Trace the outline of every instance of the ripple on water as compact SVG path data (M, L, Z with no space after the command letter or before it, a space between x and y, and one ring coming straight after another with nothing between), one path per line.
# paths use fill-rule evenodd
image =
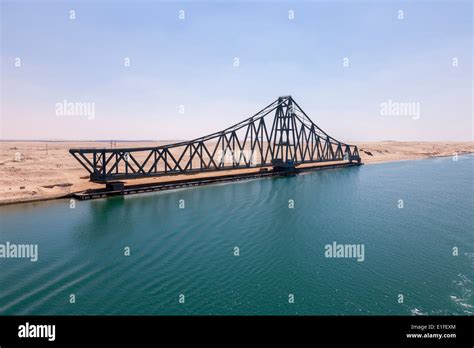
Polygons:
M472 314L472 272L474 252L457 259L449 255L453 242L462 250L472 250L468 237L472 228L472 177L472 159L444 167L443 160L380 165L312 173L293 177L258 180L91 202L80 202L74 214L46 201L31 208L32 214L25 219L25 210L16 213L0 211L3 224L10 240L36 240L44 246L40 260L34 267L26 262L9 267L13 260L4 260L7 288L0 290L0 312L10 314L335 314ZM324 257L324 245L334 241L341 243L364 243L366 260L361 263L346 259L328 259ZM69 293L76 293L78 306L66 305ZM406 305L398 304L395 297L400 293L406 294ZM179 293L186 293L186 306L179 305L177 301ZM397 201L404 192L405 209L397 209ZM296 304L288 305L288 293L295 293ZM39 226L50 232L37 234L31 226ZM124 257L124 246L131 246L131 256ZM177 208L180 199L185 201L186 209ZM288 208L289 200L294 200L295 209ZM234 256L234 247L240 248L240 256Z
M474 314L474 306L471 299L472 297L472 286L473 282L467 275L460 273L457 276L456 280L452 280L455 287L456 295L450 295L450 299L456 304L462 313L470 315Z

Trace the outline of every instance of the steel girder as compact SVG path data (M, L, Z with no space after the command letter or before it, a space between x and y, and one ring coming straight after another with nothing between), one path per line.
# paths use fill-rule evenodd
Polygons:
M279 98L254 115L226 129L190 141L186 141L154 147L125 148L115 149L70 149L69 151L89 173L91 181L105 183L109 181L201 172L272 166L275 162L296 164L336 161L361 162L357 146L345 144L331 137L315 124L311 120L290 95Z

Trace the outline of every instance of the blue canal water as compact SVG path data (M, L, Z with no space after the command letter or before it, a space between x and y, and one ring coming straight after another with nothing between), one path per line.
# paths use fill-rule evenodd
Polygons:
M463 156L457 161L447 158L381 164L315 172L289 177L267 179L89 201L77 201L73 209L68 199L0 207L0 243L37 244L39 249L38 260L0 258L0 315L44 314L169 315L207 315L211 314L248 315L264 314L381 315L472 315L474 311L473 289L474 269L474 156ZM341 244L359 244L364 246L364 261L359 262L354 258L329 258L325 256L325 246L334 242ZM126 247L130 248L130 256L123 255ZM75 294L75 303L70 303L71 294ZM180 303L180 294L184 295L184 303Z

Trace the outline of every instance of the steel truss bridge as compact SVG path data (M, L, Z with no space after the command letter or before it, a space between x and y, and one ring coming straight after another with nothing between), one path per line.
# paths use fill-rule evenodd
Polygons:
M208 172L257 167L272 167L276 170L283 170L303 164L329 162L352 163L361 161L357 146L345 144L331 137L316 125L306 114L290 95L279 98L252 116L226 129L193 140L152 147L97 149L70 149L69 151L89 173L92 182L105 183L120 180L153 177L168 175Z

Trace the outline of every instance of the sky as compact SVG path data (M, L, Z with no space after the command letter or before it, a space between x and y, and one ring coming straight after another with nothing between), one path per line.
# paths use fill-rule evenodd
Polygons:
M194 138L223 129L252 115L282 95L291 95L318 126L340 141L377 141L381 140L458 141L473 140L472 1L253 1L195 1L191 2L159 1L9 1L1 0L1 102L0 139L75 140L181 140Z

